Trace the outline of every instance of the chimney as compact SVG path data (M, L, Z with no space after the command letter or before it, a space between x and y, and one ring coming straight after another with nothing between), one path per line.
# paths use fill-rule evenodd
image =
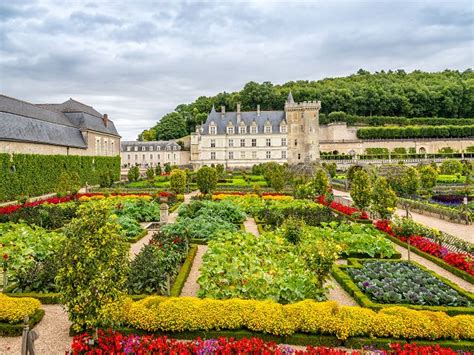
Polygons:
M221 107L221 117L223 118L225 115L225 107L223 104Z
M258 103L257 108L257 115L259 118L260 114L260 106Z
M237 122L240 123L241 121L241 104L239 103L237 103Z
M105 126L106 128L108 124L108 114L104 114L102 119Z

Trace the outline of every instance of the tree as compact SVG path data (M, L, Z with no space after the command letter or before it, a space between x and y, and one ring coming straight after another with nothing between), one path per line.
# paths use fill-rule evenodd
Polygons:
M371 194L371 199L372 203L371 207L374 212L382 219L389 219L392 215L395 210L397 203L397 197L395 193L391 188L388 183L386 178L382 177L378 177L375 182Z
M268 170L265 175L267 180L268 185L273 188L276 192L278 192L282 191L286 184L288 180L288 170L286 166L277 164L271 169L268 169Z
M111 171L109 170L102 172L99 176L99 183L100 187L104 188L108 188L111 187L114 181L113 180L113 175Z
M150 182L153 182L155 176L155 172L153 168L151 167L150 167L146 170L146 174L147 178Z
M171 172L170 177L170 188L173 192L177 194L181 194L185 192L187 181L187 175L185 171L178 169L176 169Z
M381 176L385 176L391 188L395 191L397 195L406 199L410 198L411 196L416 195L419 189L420 181L418 172L415 168L402 165L388 165L380 167ZM409 215L409 205L408 201L402 200L402 203L405 209L407 218Z
M207 194L212 193L215 189L217 185L217 173L215 169L207 166L203 166L198 170L196 178L196 182L199 189L203 194Z
M323 169L317 169L314 177L310 182L311 189L314 195L312 196L319 196L324 195L328 192L329 186L329 180L326 171Z
M172 170L171 164L170 163L166 163L164 167L164 170L166 174L169 174Z
M59 177L58 183L56 188L56 192L58 196L65 196L69 194L69 193L75 195L79 190L81 186L79 176L77 172L70 173L66 172L62 172Z
M140 172L138 166L134 166L130 168L127 174L127 175L129 182L133 182L138 180L140 176Z
M349 167L349 168L346 172L346 177L349 182L352 182L355 172L360 170L364 168L363 167L359 165L353 165Z
M460 160L446 160L442 162L441 167L441 172L442 174L451 175L459 174L462 172L463 166Z
M222 164L217 164L216 166L216 170L218 177L218 179L222 179L224 177L225 169L224 165Z
M162 173L162 169L160 163L158 163L158 164L155 168L155 175L157 176L161 176Z
M129 246L123 240L121 229L116 216L112 215L109 205L104 201L99 201L83 205L78 208L77 215L65 228L65 240L62 253L63 266L59 269L56 282L61 295L61 302L67 309L69 318L75 331L80 331L113 325L113 320L105 314L106 307L116 302L123 296L128 270Z
M436 184L438 173L432 166L428 165L424 166L419 169L420 183L421 187L426 190L431 191L432 189Z
M336 176L337 172L337 167L336 163L332 162L328 163L323 163L323 168L325 168L328 173L329 174L331 178L334 178Z
M371 182L368 173L363 169L355 172L354 177L352 181L350 194L355 206L359 209L363 211L370 205L371 199Z

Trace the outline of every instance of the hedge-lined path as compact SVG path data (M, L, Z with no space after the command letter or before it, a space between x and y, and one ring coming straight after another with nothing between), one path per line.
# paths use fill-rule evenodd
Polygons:
M411 260L418 263L439 275L445 278L454 283L465 290L470 292L474 292L474 286L467 281L451 273L443 268L432 262L413 252L411 252L410 255ZM403 260L408 260L408 250L400 245L393 244L396 250L401 253Z
M197 280L200 275L200 268L202 264L202 260L204 255L207 251L208 247L207 245L198 245L198 249L195 258L190 272L188 276L181 292L181 297L188 296L192 297L196 297L200 287L197 281Z
M247 218L244 222L244 226L246 231L249 233L256 235L254 236L258 236L260 235L259 232L257 225L254 218L252 217L247 217Z
M474 225L468 225L456 223L430 216L424 215L414 212L410 211L413 220L428 227L434 228L444 232L460 238L471 243L474 243ZM400 216L405 216L406 214L405 210L401 209L397 209L396 213Z
M325 283L325 286L329 286L330 288L327 294L327 299L333 301L337 301L340 305L353 306L357 306L358 304L342 287L333 277L329 277L331 278Z
M57 305L42 305L42 307L45 311L45 315L39 324L33 329L39 334L39 338L35 342L35 349L37 354L42 355L63 355L70 347L72 339L69 335L69 329L71 324L68 319L67 314L61 306ZM21 344L22 336L16 337L0 337L0 354L20 354L21 350Z

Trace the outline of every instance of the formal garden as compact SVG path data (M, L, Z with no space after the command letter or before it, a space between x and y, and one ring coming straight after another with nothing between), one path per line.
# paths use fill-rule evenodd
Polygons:
M153 169L142 176L137 168L131 168L126 182L114 183L106 169L97 179L97 185L88 192L80 192L70 172L65 178L60 176L55 196L31 200L22 195L16 202L0 206L0 236L3 292L0 296L0 344L20 343L26 315L30 328L40 330L53 307L64 307L68 320L66 348L76 354L127 353L209 353L344 354L354 350L384 349L393 353L466 353L474 351L474 251L471 231L472 167L464 162L413 167L397 164L378 167L357 165L339 172L334 164L287 166L270 163L255 166L250 170L226 171L223 166L203 167L195 171L170 166L163 170ZM417 222L411 215L420 210L443 222L457 224L465 229L465 235L453 235ZM446 176L462 176L452 184Z

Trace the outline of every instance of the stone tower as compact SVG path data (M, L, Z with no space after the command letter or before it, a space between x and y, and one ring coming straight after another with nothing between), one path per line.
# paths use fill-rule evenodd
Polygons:
M290 91L285 105L285 111L286 121L288 125L288 164L308 163L319 160L319 111L321 107L321 101L315 101L306 102L299 103L295 103Z

